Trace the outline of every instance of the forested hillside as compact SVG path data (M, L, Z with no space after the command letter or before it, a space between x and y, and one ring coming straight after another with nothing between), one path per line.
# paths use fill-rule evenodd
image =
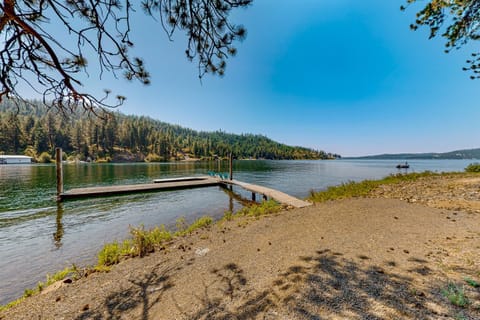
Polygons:
M0 154L25 154L33 157L40 161L48 161L53 154L55 147L62 147L69 159L105 161L164 161L188 159L210 159L218 157L227 157L231 151L236 158L295 159L326 159L338 156L302 147L293 147L278 143L262 135L245 134L239 135L219 131L213 132L200 132L152 119L148 117L125 115L120 113L104 114L100 117L83 114L76 114L64 117L53 110L49 111L39 103L34 106L22 104L17 106L11 101L4 101L0 106Z

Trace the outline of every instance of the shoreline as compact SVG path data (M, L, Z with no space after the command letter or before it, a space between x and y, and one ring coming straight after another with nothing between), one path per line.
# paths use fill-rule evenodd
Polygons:
M263 290L269 291L253 314L298 316L289 306L290 300L279 303L273 298L284 291L289 292L287 299L301 295L300 301L316 312L325 316L338 314L339 310L322 310L319 305L306 301L302 293L309 278L326 271L318 267L317 262L324 260L333 265L345 265L334 272L347 272L349 264L354 263L356 272L363 276L369 275L364 268L382 268L378 275L388 275L388 282L397 283L390 276L407 275L413 279L406 288L418 290L423 294L416 303L423 304L426 296L436 302L436 308L421 309L423 313L419 313L413 309L402 310L389 306L385 298L374 302L387 305L380 308L381 312L406 318L404 313L434 318L434 312L452 317L449 302L441 295L442 277L462 282L462 277L473 277L478 281L480 276L478 263L474 260L469 267L467 261L462 261L471 272L458 275L454 268L446 273L438 263L460 263L451 257L461 258L457 251L465 250L464 245L468 244L464 257L479 253L473 242L480 234L478 213L454 201L455 209L428 208L419 204L422 200L404 196L404 200L379 199L393 197L385 189L381 195L374 195L377 199L368 198L339 200L316 205L312 208L291 210L265 217L258 220L246 218L225 222L223 226L215 225L174 241L171 247L143 258L128 259L113 267L110 273L96 273L69 284L60 283L60 287L29 298L17 306L0 314L0 319L22 318L22 310L34 310L34 314L48 318L61 315L67 318L74 318L81 315L111 312L117 315L125 314L135 318L140 318L142 307L140 303L127 310L109 310L105 293L98 289L119 294L134 288L137 280L153 275L153 268L159 268L168 273L168 281L146 286L152 290L149 298L163 296L147 310L157 310L149 317L163 319L160 306L183 318L188 318L200 310L196 296L188 293L190 284L197 283L196 275L206 281L213 281L215 290L225 290L220 279L228 278L232 281L231 296L242 301L233 302L224 297L214 309L209 311L218 316L220 311L238 315L246 306L241 304L248 298L253 298ZM458 177L461 181L452 181L444 177L443 190L450 192L448 187L454 182L476 189L480 181L476 175L463 174ZM427 183L427 179L417 184L398 186L390 185L392 194L399 190L413 190L419 196ZM433 278L438 289L425 287L422 277ZM167 292L173 294L182 307L182 312L176 309L174 301L162 295ZM450 254L445 256L425 250L437 247ZM359 316L369 310L351 308L352 315ZM379 220L397 225L395 229L387 230L388 225L379 226ZM386 256L397 259L395 266L385 264ZM437 228L434 235L423 234L433 226ZM419 267L419 273L399 266ZM205 288L198 284L195 291L200 294ZM477 316L477 310L469 307L467 311ZM347 274L345 279L337 279L348 283L352 280ZM118 286L112 278L118 277L122 285ZM364 214L366 219L358 219L357 212ZM358 223L357 227L351 226L352 218ZM280 286L277 278L281 278L286 284ZM432 198L432 190L427 192L425 197ZM381 243L382 253L375 250ZM130 297L138 300L138 292ZM265 288L275 288L275 294ZM126 302L120 300L117 309ZM146 273L139 272L136 268L144 269ZM289 278L298 276L298 282ZM464 308L460 308L457 312L466 312ZM404 303L412 303L409 297ZM457 184L456 189L465 191ZM398 236L391 239L392 232ZM358 234L360 228L365 234ZM125 276L131 280L125 282Z

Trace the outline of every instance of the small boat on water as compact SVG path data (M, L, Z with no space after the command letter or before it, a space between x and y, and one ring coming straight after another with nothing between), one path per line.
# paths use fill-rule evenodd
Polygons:
M403 163L405 164L399 164L395 167L398 169L408 169L410 167L408 163L408 162Z

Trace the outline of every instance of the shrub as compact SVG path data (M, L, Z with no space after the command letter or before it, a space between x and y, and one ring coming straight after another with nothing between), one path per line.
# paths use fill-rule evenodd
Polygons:
M111 157L108 156L104 158L97 158L96 162L99 163L110 163L112 161Z
M101 266L108 266L116 264L120 261L120 248L118 244L118 242L114 242L109 244L104 245L104 246L98 254L98 265Z
M31 157L35 159L37 155L35 149L31 146L29 146L25 149L24 154L27 156Z
M466 172L480 172L480 163L471 163L473 164L469 164L465 169Z
M164 225L155 228L151 230L145 230L143 225L138 228L130 228L131 239L124 240L121 244L115 242L105 245L98 254L98 259L97 266L94 268L98 271L109 270L109 266L119 263L122 257L126 257L130 256L133 257L138 256L142 257L154 251L165 242L171 240L173 236L170 232L165 229Z
M50 154L48 152L45 152L41 153L37 160L40 163L50 163L52 159Z
M161 245L166 241L172 240L172 236L170 232L166 231L165 227L162 224L161 228L157 227L149 231L144 230L143 225L139 228L131 228L130 232L133 238L131 242L133 245L132 255L137 256L142 257L146 255L151 252L155 251L155 248Z
M160 162L164 159L158 155L153 153L150 153L146 156L145 161L148 162Z

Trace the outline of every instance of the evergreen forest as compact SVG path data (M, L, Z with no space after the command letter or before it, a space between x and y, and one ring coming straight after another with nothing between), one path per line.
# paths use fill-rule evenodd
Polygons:
M227 158L231 151L236 159L328 159L340 157L337 155L302 147L294 147L276 142L262 135L246 134L231 134L223 131L201 132L156 120L145 116L125 115L119 112L93 114L75 113L66 116L44 106L39 102L24 103L5 99L0 105L0 154L22 154L33 157L37 162L50 162L56 147L62 147L66 159L73 161L122 162L147 161L151 162L185 160L208 160L218 158Z

